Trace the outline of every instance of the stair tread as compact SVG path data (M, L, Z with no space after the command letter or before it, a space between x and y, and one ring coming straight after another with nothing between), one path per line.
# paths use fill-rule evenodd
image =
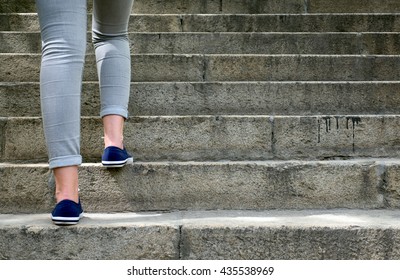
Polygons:
M109 212L171 210L188 210L245 209L249 210L284 209L325 209L329 208L370 209L398 207L400 205L396 190L399 184L398 173L400 162L399 158L363 158L365 159L309 160L232 161L217 161L191 162L175 161L137 162L122 169L110 170L102 167L100 163L84 163L80 169L80 182L82 203L88 212ZM50 178L47 164L17 164L1 163L0 168L3 179L2 196L0 197L1 213L40 213L50 211L54 204L54 182Z
M78 225L61 228L52 224L49 214L31 215L0 215L0 230L3 242L0 243L0 258L5 259L119 259L242 259L250 260L257 259L309 259L398 259L400 255L397 241L400 233L400 210L348 210L338 209L336 210L272 211L204 211L132 213L109 214L105 213L87 213Z
M197 227L232 227L234 228L251 226L256 227L309 227L313 228L318 227L341 228L387 228L400 229L400 210L387 210L377 209L373 210L349 209L341 209L319 210L270 210L266 211L236 210L200 211L145 212L105 213L84 213L84 219L75 227L118 227L135 226L140 227L158 225L168 225L174 227L180 226ZM59 227L54 226L49 218L49 214L0 214L0 228L17 227L42 227L52 229L56 229Z

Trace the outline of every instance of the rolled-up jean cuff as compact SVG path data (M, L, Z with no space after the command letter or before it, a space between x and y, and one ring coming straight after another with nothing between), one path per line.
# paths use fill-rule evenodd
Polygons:
M119 107L113 107L105 109L100 112L100 116L103 117L109 115L118 115L124 117L126 119L128 118L128 114L127 110L124 109Z
M79 156L70 156L60 157L54 158L49 160L49 168L52 169L61 167L72 166L81 165L82 163L82 158L79 154Z

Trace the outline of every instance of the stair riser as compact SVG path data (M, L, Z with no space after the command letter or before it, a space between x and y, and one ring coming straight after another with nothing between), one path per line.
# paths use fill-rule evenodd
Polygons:
M367 12L383 13L400 12L400 3L396 0L386 0L380 1L372 0L358 1L338 0L334 1L328 0L307 0L307 11L311 13L369 13Z
M396 229L354 229L316 228L311 229L295 228L270 228L266 227L232 228L221 228L215 229L190 227L183 230L184 237L183 242L187 242L188 251L184 252L183 259L266 259L295 260L359 260L398 259L400 255L400 249L397 245L400 239L400 231Z
M268 259L299 260L341 260L397 260L400 256L400 249L397 245L400 239L400 233L398 229L361 229L341 228L337 229L321 228L292 228L248 227L210 228L206 226L198 227L188 225L181 228L182 244L178 244L180 235L178 228L170 226L137 227L103 228L70 228L60 231L55 228L35 229L18 228L2 229L0 235L2 240L0 250L2 259L22 260L65 259L87 260L102 259L118 260L147 259L190 259L194 260L239 259L247 260ZM67 249L63 244L69 244ZM179 256L180 251L184 253Z
M336 14L332 15L328 14L290 15L285 14L277 15L185 15L178 14L174 15L133 15L130 20L129 31L136 32L400 32L400 18L399 14L391 13L393 14ZM2 31L39 31L39 26L38 19L36 14L0 14L0 26L2 26ZM87 29L90 30L91 20L89 15Z
M388 55L396 55L400 53L400 33L383 34L379 33L372 33L363 34L353 33L349 34L333 33L302 34L298 33L263 33L249 34L245 33L233 34L229 33L215 34L196 33L150 34L134 33L129 35L132 43L131 50L133 54L155 53L176 54L365 54ZM0 33L0 39L2 43L0 47L0 53L41 53L41 41L39 33L13 33ZM87 53L95 53L90 42L87 47Z
M270 151L271 125L268 117L236 117L232 118L208 117L156 118L133 118L125 124L125 146L133 152L138 160L171 159L191 160L227 158L233 159L238 158L256 158L260 159L270 157ZM44 161L46 157L46 152L42 127L40 119L9 119L2 131L2 138L4 150L2 159L7 161L24 160ZM88 160L93 159L97 160L101 156L103 144L101 119L82 119L82 155Z
M110 260L133 259L179 259L178 253L179 227L171 225L163 226L154 225L156 226L116 227L105 228L89 227L84 229L75 227L65 228L53 227L44 229L32 227L12 228L1 228L0 231L1 240L0 245L0 259L21 260L21 259L34 260L54 259L61 260L68 260L72 259L81 260L109 259Z
M132 55L132 81L140 82L163 81L188 81L192 82L201 81L382 81L397 81L400 70L400 56L323 56L275 55L251 55L247 56L231 55ZM39 54L33 55L16 55L0 54L0 64L4 66L0 70L0 82L30 82L39 80L40 61L41 57ZM84 74L84 81L97 81L97 76L94 55L87 55Z
M106 169L97 164L85 164L80 169L80 194L85 212L105 212L195 210L215 210L219 209L236 210L289 209L320 209L341 208L366 209L398 207L400 202L397 194L400 188L399 180L400 170L398 163L367 161L366 161L337 162L333 161L323 162L241 162L219 163L136 163L131 166L125 166L122 170ZM2 176L0 204L0 213L42 213L50 212L54 205L54 188L47 165L4 165L0 166L0 172Z
M131 118L125 125L125 145L135 156L136 160L257 160L280 159L308 159L362 157L394 157L399 156L400 134L399 129L400 116L311 116L307 117L231 116L223 116L211 117L166 117L162 118L154 117ZM44 162L47 157L42 127L40 119L18 118L15 119L4 119L0 122L1 136L0 141L2 145L0 149L2 161L23 161ZM103 144L101 119L95 118L84 118L82 122L81 152L86 161L92 160L97 161L101 156Z
M133 11L137 13L200 13L204 14L225 13L329 13L352 12L356 13L369 12L373 11L379 13L396 12L400 12L400 6L397 0L392 0L376 1L372 0L357 2L342 0L333 2L329 0L293 0L255 1L251 0L233 1L226 0L222 1L207 0L199 1L182 0L166 1L157 1L135 0L134 4ZM36 11L35 2L28 0L10 0L12 1L2 0L0 3L0 13L18 12L20 13ZM93 0L88 0L89 9L91 9Z
M345 82L331 83L310 83L304 82L294 83L288 82L244 83L178 83L172 82L170 83L132 83L129 107L130 116L218 115L309 115L315 114L332 115L395 114L399 113L400 103L400 96L395 93L400 92L400 83L396 82L391 83L383 82L349 83ZM35 116L41 116L38 83L0 83L0 116L6 117ZM99 116L100 106L98 83L93 83L84 83L82 91L82 116Z

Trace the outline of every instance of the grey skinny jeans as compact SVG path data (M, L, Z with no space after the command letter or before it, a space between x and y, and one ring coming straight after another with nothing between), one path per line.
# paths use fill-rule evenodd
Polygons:
M40 79L41 100L43 124L49 157L49 165L50 169L67 166L79 165L83 162L80 153L80 112L82 76L86 50L87 18L87 5L86 0L36 0L42 39L42 57ZM113 115L120 115L127 119L131 76L130 51L128 37L128 23L133 3L133 0L93 0L93 11L92 40L95 48L96 62L100 85L101 105L100 116Z

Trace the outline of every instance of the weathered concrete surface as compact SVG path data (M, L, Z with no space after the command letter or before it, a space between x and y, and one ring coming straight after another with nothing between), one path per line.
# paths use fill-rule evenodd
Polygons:
M395 161L391 162L389 161L384 164L385 168L382 167L383 163L381 166L381 171L382 175L381 175L384 180L384 184L382 186L385 193L386 193L385 198L385 203L390 206L394 208L400 208L400 169L397 165Z
M354 32L340 33L250 33L241 32L237 33L166 33L138 33L134 32L129 35L131 43L131 52L135 54L153 53L178 54L357 54L396 55L400 53L400 33L358 33ZM41 41L39 32L0 32L0 53L41 53ZM87 47L87 53L94 53L92 44L88 42Z
M35 12L36 10L35 1L27 0L0 0L0 13L26 13Z
M136 82L131 84L131 90L129 110L131 116L176 116L199 115L280 115L285 116L298 115L316 115L320 114L333 116L348 115L397 114L400 106L400 96L396 93L400 91L400 82L393 82L205 82ZM36 81L25 83L0 83L0 116L7 117L26 117L41 116L39 93L39 85ZM81 99L82 111L82 116L98 116L100 111L100 103L98 82L84 82Z
M125 146L132 152L136 159L141 161L176 160L190 161L195 160L252 160L289 159L320 159L366 157L400 157L400 133L398 129L400 120L399 115L362 115L350 116L344 115L320 116L266 116L262 115L248 116L223 115L225 116L176 116L154 117L132 117L125 123ZM15 162L23 160L33 162L47 162L47 151L44 140L41 118L9 118L3 120L2 151L1 160ZM102 128L101 119L97 117L82 118L81 153L87 162L99 160L103 151Z
M321 14L295 15L282 14L274 15L246 15L237 14L233 15L188 15L181 17L180 25L174 27L171 17L169 21L170 24L159 31L170 31L176 30L180 27L178 31L191 32L394 32L398 31L400 22L398 14ZM132 20L131 30L142 31L142 26L148 26L143 30L154 30L150 22L145 25L138 26ZM143 22L151 19L143 16ZM163 19L168 20L166 15ZM138 20L140 16L134 18Z
M47 161L47 150L44 141L44 134L42 126L42 122L40 118L17 118L12 120L8 118L3 128L3 146L2 161L7 160L25 160L27 161L35 159L43 162Z
M35 213L42 212L45 210L52 209L55 203L54 195L55 189L48 186L49 176L48 168L36 165L29 165L11 166L0 162L0 206L2 213Z
M357 208L370 209L388 207L396 207L400 199L392 195L400 190L395 179L398 161L391 162L386 172L386 160L367 160L331 161L283 161L241 162L138 162L121 170L106 169L97 164L84 164L80 169L80 192L85 211L91 212L140 211L187 209L194 210L209 209L251 209L255 210L270 209L296 209ZM54 206L53 196L54 188L49 182L50 175L47 164L4 164L0 165L0 173L3 179L0 183L0 213L48 212ZM385 176L387 171L394 179Z
M139 82L174 81L188 82L215 81L398 81L398 74L400 70L400 56L375 56L353 55L344 56L340 55L170 55L149 54L151 55L132 55L132 81ZM0 63L6 67L0 69L0 82L33 82L39 80L40 60L40 54L0 54ZM94 55L87 55L84 73L84 81L97 81L97 75Z
M306 116L292 117L278 116L274 118L274 132L273 149L277 158L308 158L313 155L320 158L351 157L380 157L385 155L388 157L395 157L399 156L398 147L400 136L399 131L395 128L399 125L397 116L385 115L386 116L373 115L369 116Z
M400 82L221 82L179 83L175 82L163 83L131 83L131 95L129 111L132 116L163 116L186 115L316 115L361 115L384 114L397 114L400 107L400 96L396 93L400 91ZM98 115L99 107L97 85L84 83L83 106L82 110L88 115Z
M400 17L398 13L391 12L387 14L373 14L369 13L363 14L278 14L271 15L239 14L204 15L194 14L190 15L184 14L163 15L147 14L132 15L129 25L129 31L134 32L400 32ZM31 14L0 14L0 26L2 26L2 31L24 31L26 32L39 31L39 25L37 15L33 13ZM87 30L90 30L91 20L89 14Z
M378 1L374 0L360 1L352 1L342 0L333 2L329 0L276 0L270 1L256 0L225 0L219 1L211 0L193 1L189 0L157 1L135 0L132 12L137 13L169 13L200 13L204 14L233 13L259 13L263 14L268 13L339 13L343 12L352 13L370 12L381 13L400 12L400 6L397 0L388 0ZM17 13L36 12L35 1L26 0L0 0L0 13L19 12ZM89 10L91 10L93 0L89 0L88 3Z
M190 0L158 1L135 0L132 12L137 13L164 13L168 14L181 13L204 13L202 14L216 13L279 13L283 12L300 13L305 10L304 4L304 0L266 1L253 1L249 0L241 1L231 0L217 1L213 0L191 1ZM24 13L35 12L36 9L34 1L24 0L0 0L0 13L6 13L15 12ZM93 0L88 0L88 10L92 11Z
M0 117L37 117L41 116L40 99L40 86L39 82L30 82L22 83L24 82L0 83ZM99 87L98 83L92 83L84 83L81 96L82 116L98 116L100 111L100 106ZM131 103L130 111L133 111L134 99Z
M133 44L132 53L164 53L187 54L302 54L380 54L395 55L399 54L400 49L399 45L400 37L400 33L371 33L363 34L350 32L344 33L267 33L263 32L257 33L248 33L241 32L237 33L133 33L130 37Z
M190 14L194 13L207 14L215 14L224 13L228 14L241 13L247 14L248 13L301 13L305 11L304 0L284 0L264 1L242 0L241 1L235 0L228 0L218 1L212 0L194 1L186 0L184 1L164 1L160 2L154 1L136 1L133 11L136 13L186 13Z
M378 1L372 0L362 1L352 1L342 0L333 2L330 0L271 0L267 1L263 0L227 0L217 1L213 0L193 1L188 0L162 1L155 1L137 0L132 11L140 13L200 13L207 14L230 13L234 14L241 13L267 14L292 13L359 13L363 12L388 13L400 11L400 5L398 1L394 0L386 0Z
M329 212L309 211L293 212L245 213L228 213L228 217L213 213L194 214L187 218L182 229L182 258L187 259L294 259L307 260L314 259L318 260L327 259L335 260L356 259L372 260L385 259L398 259L400 255L400 248L399 215L397 211L389 212L374 211L362 212L347 210Z
M125 125L125 146L133 153L138 160L159 160L178 159L182 160L211 159L229 159L250 158L257 159L268 158L271 154L271 125L268 117L258 116L187 116L185 117L143 117L131 118ZM44 135L40 118L9 118L4 129L4 145L3 160L7 161L26 160L40 161L44 162L47 155L44 139ZM102 125L100 118L84 118L82 122L81 143L81 153L88 160L98 159L103 152Z
M213 211L158 213L88 214L81 221L77 226L59 227L52 225L48 215L0 215L0 259L185 259L296 259L300 260L323 259L341 260L362 259L367 260L390 259L394 260L400 258L400 215L398 211L387 211L377 210L371 211L347 210L317 211L270 211L266 212L242 211Z
M373 0L357 1L339 0L335 1L325 0L307 0L307 11L311 13L349 13L369 13L367 12L383 13L400 12L400 3L396 0L387 0L379 1Z
M0 259L26 259L30 260L41 259L117 259L179 259L179 226L174 222L177 214L164 214L161 219L159 214L135 214L98 215L98 214L86 215L78 226L70 227L59 227L52 224L49 215L0 215Z
M6 141L4 136L5 134L4 128L6 124L6 118L4 118L0 116L0 158L2 158L4 153L4 149L5 141Z
M46 164L28 164L28 162L43 162L47 159L41 128L38 105L39 49L38 22L32 1L0 0L1 51L0 88L0 111L3 117L20 106L26 110L15 118L0 118L0 161L14 161L14 164L0 163L0 213L13 213L0 216L0 259L325 259L399 259L399 211L372 210L399 208L399 163L397 159L373 159L369 157L399 157L399 122L398 109L396 85L400 68L398 48L400 31L399 1L353 1L301 0L269 1L206 0L136 1L139 12L170 13L165 15L149 14L132 15L130 30L136 32L154 32L154 34L131 34L133 52L168 54L132 55L134 84L143 86L132 91L134 97L149 93L148 98L168 94L155 106L144 98L132 111L165 117L135 117L127 123L127 147L140 160L161 160L165 162L138 162L121 170L108 170L90 162L80 168L81 196L85 211L89 212L78 226L63 228L52 225L48 214L54 204L54 187ZM86 161L99 161L102 144L100 119L88 117L82 120L83 131L82 150ZM91 93L82 99L87 116L97 115L98 100ZM104 215L93 212L151 211L210 210L216 211ZM88 55L85 81L97 81L93 55ZM362 208L368 211L350 210L300 211L301 209ZM293 158L323 159L327 161L276 161ZM85 83L85 92L95 92L95 83ZM170 81L162 93L156 84L161 81ZM257 212L220 211L220 209L251 209ZM307 14L311 12L346 12L346 14ZM266 82L261 88L257 82L284 81L286 85ZM296 211L275 213L272 209L291 209ZM10 84L17 93L10 101ZM47 214L33 215L13 215L24 212ZM15 34L5 31L28 31L33 33ZM302 32L331 32L331 34L306 34ZM30 14L3 14L9 12L34 12ZM377 85L376 81L385 81L385 89ZM139 45L137 40L150 41L148 45ZM368 157L345 162L350 157ZM243 32L243 34L224 34L220 32ZM349 81L366 81L362 83L345 84ZM239 162L219 161L224 160L244 160ZM19 55L3 53L19 51ZM366 14L348 14L352 11ZM289 81L311 81L295 83Z
M222 56L214 55L207 57L207 67L205 73L205 80L208 81L359 81L398 80L398 75L394 75L392 71L396 71L400 64L400 56L366 56L314 55L237 55L239 56L230 55Z

